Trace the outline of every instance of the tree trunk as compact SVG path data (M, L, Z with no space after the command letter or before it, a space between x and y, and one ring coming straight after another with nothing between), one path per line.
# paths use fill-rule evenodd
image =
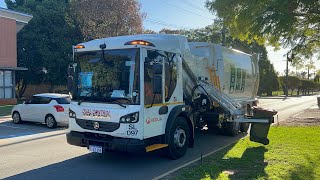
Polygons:
M49 91L51 93L53 93L54 85L54 83L50 82L50 86Z

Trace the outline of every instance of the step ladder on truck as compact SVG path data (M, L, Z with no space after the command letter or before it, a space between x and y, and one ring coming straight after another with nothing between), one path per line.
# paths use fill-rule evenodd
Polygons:
M257 103L256 93L259 79L258 64L257 56L248 54L209 43L202 42L190 43L185 37L177 35L151 34L147 35L138 35L114 37L99 39L79 44L73 47L74 53L74 62L69 65L68 76L68 86L72 99L69 112L69 131L67 135L68 144L85 147L94 152L103 153L109 151L143 151L148 152L163 148L171 159L178 159L185 155L187 149L194 146L194 134L196 128L202 129L217 130L227 135L237 135L240 131L247 132L250 124L250 140L264 144L268 144L267 134L276 112L254 107Z

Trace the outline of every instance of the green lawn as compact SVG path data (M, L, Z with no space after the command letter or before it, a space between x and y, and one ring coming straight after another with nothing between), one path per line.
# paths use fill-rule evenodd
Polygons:
M205 158L202 164L198 163L190 167L185 168L177 172L174 176L178 179L247 179L306 179L304 180L320 179L320 126L304 127L292 127L281 126L277 127L272 127L269 134L270 144L266 146L261 145L257 143L250 142L248 138L241 140L225 149Z
M11 109L15 106L11 105L7 105L5 106L0 106L0 118L2 116L6 116L11 114Z

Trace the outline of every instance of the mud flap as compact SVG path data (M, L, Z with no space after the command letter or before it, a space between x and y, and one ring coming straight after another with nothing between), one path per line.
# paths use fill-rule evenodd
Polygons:
M256 122L251 123L250 136L250 141L251 141L264 144L264 145L268 145L269 143L269 139L267 138L271 124L274 122L274 115L277 114L277 111L273 110L255 107L253 107L253 112L254 114L253 119L257 119L255 120L262 119L268 119L269 121L269 123Z

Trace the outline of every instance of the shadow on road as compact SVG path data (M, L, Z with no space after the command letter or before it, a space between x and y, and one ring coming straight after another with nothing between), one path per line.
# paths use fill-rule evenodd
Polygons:
M245 134L240 135L236 137L229 137L216 135L208 133L196 135L196 143L195 148L188 150L187 155L178 160L171 160L161 155L159 151L148 153L132 153L110 152L102 155L94 153L90 153L56 163L9 177L7 179L11 180L18 179L44 179L48 180L53 179L129 179L137 179L141 180L146 179L151 179L158 176L195 159L200 157L201 153L205 154L212 151L220 148L236 141L243 137ZM62 157L57 157L55 161L59 161ZM66 146L67 149L70 146Z
M47 128L45 124L30 122L24 122L20 124L14 124L11 119L6 121L0 121L0 140L2 139L6 139L20 137L30 135L34 135L44 133L57 131L65 129L67 127L58 127L55 129L51 129Z

